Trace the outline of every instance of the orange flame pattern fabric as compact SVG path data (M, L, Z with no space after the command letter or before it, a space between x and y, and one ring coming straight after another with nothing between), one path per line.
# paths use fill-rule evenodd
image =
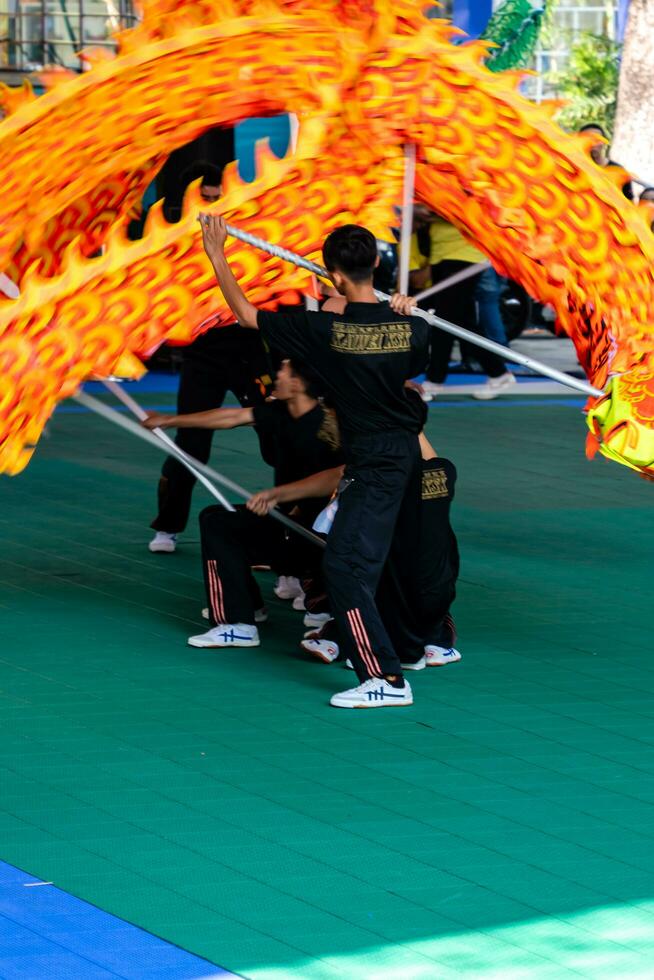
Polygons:
M91 70L79 76L53 70L44 80L50 91L36 100L28 88L0 90L0 164L4 177L0 208L0 267L22 288L19 300L0 299L0 472L17 473L26 465L52 409L86 378L114 373L135 376L144 370L140 360L163 342L188 343L212 318L228 314L200 244L197 191L188 193L182 222L169 226L155 207L141 241L128 242L123 226L164 156L208 129L262 115L294 111L301 121L297 153L280 161L262 150L254 183L241 183L234 166L226 176L224 197L213 207L235 225L315 259L325 234L344 221L359 221L386 238L401 194L404 144L417 145L417 197L456 225L488 254L498 271L522 283L534 297L555 307L560 328L572 338L588 378L607 393L589 403L589 449L654 474L654 283L654 241L648 215L622 197L619 184L628 178L616 168L601 170L589 159L589 137L565 135L552 120L550 110L531 104L518 93L519 76L487 71L484 42L453 45L451 24L425 19L421 0L144 0L140 26L119 35L117 56L85 51ZM307 287L307 274L231 240L227 252L252 302L273 305Z

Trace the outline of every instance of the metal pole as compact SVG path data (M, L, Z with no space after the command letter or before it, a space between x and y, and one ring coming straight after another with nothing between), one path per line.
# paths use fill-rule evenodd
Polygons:
M119 413L104 403L82 391L78 391L73 397L78 403L122 428L163 452L169 452L163 442L149 431ZM253 495L248 491L212 468L189 456L188 458L194 467L211 479L235 493L245 500L249 500ZM322 548L326 547L323 539L294 521L278 510L274 508L269 511L269 516L283 524L287 527Z
M230 512L234 512L235 508L200 471L195 468L190 458L163 429L157 427L151 431L166 445L170 453L184 465L221 505ZM141 422L149 416L128 393L112 378L102 381L106 388L128 407Z
M400 261L398 279L398 289L401 294L408 295L409 289L409 276L410 250L413 220L416 161L416 144L407 144L404 148L405 165L403 191L401 236L400 243Z
M504 359L524 366L535 372L551 378L568 387L594 397L599 397L604 393L586 381L582 381L529 357L418 308L414 306L412 314L425 320L429 323L459 338L497 354ZM268 242L263 239L227 225L227 231L231 236L313 273L323 279L331 281L330 273L324 268L288 250ZM381 291L375 290L377 300L386 301L391 298Z
M413 298L418 302L446 289L491 267L491 262L483 262L481 263L476 263L467 268L416 294Z

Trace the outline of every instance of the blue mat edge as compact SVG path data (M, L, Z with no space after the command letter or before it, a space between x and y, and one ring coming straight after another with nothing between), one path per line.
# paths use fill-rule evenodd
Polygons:
M71 965L70 977L79 980L104 977L120 977L124 980L141 980L150 976L162 980L221 980L238 976L164 939L66 892L52 883L45 882L5 862L0 861L0 978L37 977L50 956L60 966ZM157 954L166 961L161 967L145 971L139 966L136 973L133 968L147 947L148 955ZM75 933L75 919L85 919L85 933ZM116 942L112 945L112 935L120 940L120 949L115 949ZM85 943L90 944L89 956L83 952ZM92 921L97 920L97 928L87 928ZM71 923L63 929L62 919ZM65 944L68 934L70 945Z

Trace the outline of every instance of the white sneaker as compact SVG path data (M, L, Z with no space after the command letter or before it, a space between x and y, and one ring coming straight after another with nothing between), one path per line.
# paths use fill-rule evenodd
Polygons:
M256 626L248 624L238 623L234 624L222 624L211 629L204 634L190 637L187 641L188 645L199 648L242 647L254 647L260 645L259 635Z
M425 648L425 660L427 666L440 666L456 662L461 660L461 653L454 648L445 648L435 645L427 645Z
M516 385L516 378L511 372L507 371L499 377L489 378L483 386L472 391L472 397L478 400L491 400L497 397L504 392Z
M150 552L155 553L174 553L176 549L177 534L158 531L148 545Z
M330 701L331 706L346 708L369 708L399 706L408 706L413 704L412 692L409 684L405 680L402 687L395 687L383 678L370 678L357 687L335 694Z
M295 598L304 594L299 581L296 577L290 576L279 576L273 591L278 598L286 600Z
M401 666L403 670L411 670L418 671L424 669L427 665L427 661L425 655L416 662L410 663L402 663ZM354 666L351 660L348 658L345 662L345 667L348 669L353 670Z
M268 621L268 611L265 606L260 609L254 611L254 617L255 623L260 623ZM210 619L209 609L205 606L201 612L202 617L206 620Z
M297 611L305 611L305 595L303 591L300 595L296 596L293 600L292 604L292 608Z
M439 384L427 381L421 383L422 390L421 395L423 401L427 403L432 401L437 395L442 394L446 387L444 384Z
M303 623L305 627L319 629L323 627L326 623L332 619L331 614L329 613L315 613L307 612L304 618Z
M302 649L325 663L332 663L338 658L339 652L339 648L338 644L332 641L313 638L306 638L301 641L300 646Z

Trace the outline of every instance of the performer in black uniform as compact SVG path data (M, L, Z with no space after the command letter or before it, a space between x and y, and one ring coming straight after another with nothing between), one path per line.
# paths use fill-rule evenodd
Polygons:
M233 393L242 406L252 406L262 403L271 386L270 363L258 335L241 329L234 323L223 327L213 326L182 350L182 360L177 400L177 415L187 415L221 407L229 390ZM157 532L149 545L150 551L158 553L175 552L177 536L187 526L195 477L172 456L164 462L158 487L158 514L150 526ZM212 429L184 428L177 433L175 441L185 452L204 463L209 461L213 436ZM213 203L220 198L222 173L220 168L208 163L187 172L187 183L202 176L201 195L206 202Z
M376 707L412 705L412 691L402 674L401 664L376 606L375 595L397 520L404 507L415 506L421 476L418 436L422 426L404 388L405 381L421 373L428 362L429 327L423 320L410 316L411 304L406 297L394 296L390 306L375 299L372 278L378 261L375 237L363 227L347 225L332 233L325 242L322 256L337 289L349 301L342 316L324 312L270 313L258 310L245 298L224 257L225 224L220 218L201 216L204 242L225 298L241 326L258 327L270 346L310 364L325 386L337 415L346 462L345 486L340 495L336 520L328 539L324 568L331 610L337 624L340 642L355 666L361 685L333 696L331 704L337 707Z
M259 614L264 604L258 586L251 572L251 566L257 564L277 565L285 560L295 568L320 591L322 550L269 517L260 519L243 506L231 512L217 505L204 509L199 516L207 604L212 627L207 633L189 638L189 644L198 647L258 646L260 641L256 624L265 618ZM147 427L177 427L182 431L190 426L210 431L254 424L264 449L264 458L274 465L276 483L292 482L341 464L342 458L334 414L319 401L310 370L298 362L285 360L277 374L273 400L250 408L218 409L186 416L151 415L143 424ZM297 522L308 528L328 500L310 499L288 510Z
M405 508L397 526L378 596L381 608L393 601L396 612L388 624L389 633L402 653L404 669L420 669L424 666L439 666L459 660L461 655L454 647L456 632L450 610L456 595L456 583L459 571L459 556L457 540L450 522L450 512L457 475L455 465L446 458L438 457L425 436L421 435L421 482L418 500L414 509Z
M456 470L452 462L437 455L425 436L421 433L422 473L419 497L411 508L405 508L396 526L391 548L377 592L377 602L382 618L405 670L420 670L427 666L440 666L460 660L462 655L453 646L456 636L451 606L455 598L459 564L458 544L449 519L456 479ZM336 491L343 474L340 467L294 483L276 487L256 494L247 505L256 513L264 514L270 506L283 505ZM331 663L339 657L340 652L335 624L331 621L320 629L306 634L301 646L307 652L326 663Z

